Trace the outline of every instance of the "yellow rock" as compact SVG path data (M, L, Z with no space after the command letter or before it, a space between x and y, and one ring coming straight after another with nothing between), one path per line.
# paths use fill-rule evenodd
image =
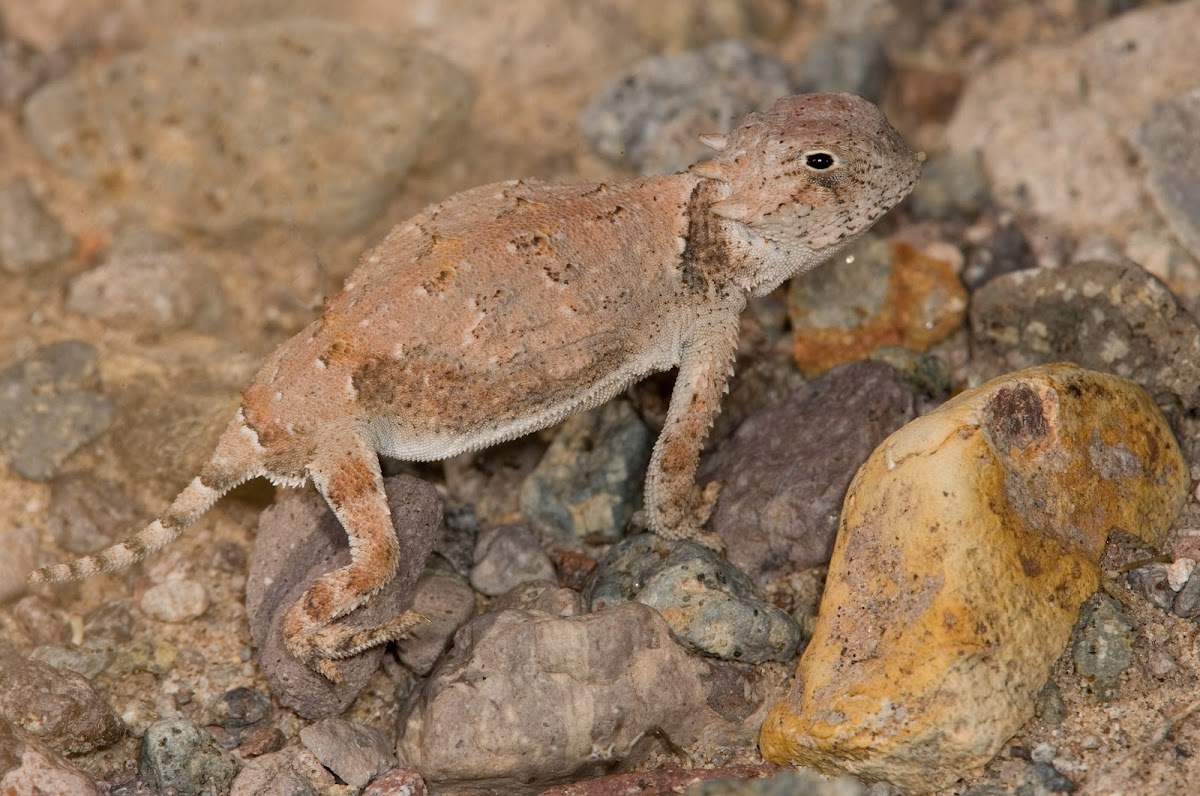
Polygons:
M1191 480L1176 441L1156 406L1139 386L1118 377L1060 364L1032 368L988 382L905 426L882 443L857 474L848 492L814 636L802 657L790 695L772 711L761 731L760 746L765 759L893 782L913 794L944 787L989 759L1033 713L1034 700L1067 642L1081 604L1098 586L1098 561L1110 531L1118 527L1157 546L1186 499Z

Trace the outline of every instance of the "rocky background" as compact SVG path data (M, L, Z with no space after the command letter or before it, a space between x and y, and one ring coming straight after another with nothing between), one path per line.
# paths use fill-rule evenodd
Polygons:
M1137 381L1171 423L1193 478L1200 477L1200 330L1191 313L1200 303L1200 3L1123 0L871 0L698 0L557 2L331 0L0 0L0 550L0 783L7 793L351 794L484 793L895 794L895 787L779 770L759 757L757 731L784 694L813 629L845 491L855 472L887 434L985 378L1061 359ZM369 244L429 202L474 185L521 176L582 181L680 169L704 156L695 134L720 131L783 93L849 89L881 104L909 143L929 155L919 190L846 256L751 306L745 318L736 378L713 432L702 475L726 484L712 523L728 544L728 557L638 534L641 477L670 392L671 375L653 378L606 406L523 441L430 467L389 463L389 496L410 550L433 545L377 602L384 613L412 604L432 620L410 640L357 657L342 687L318 679L283 653L272 627L306 578L346 555L339 530L314 493L245 485L170 548L131 570L54 588L29 589L24 575L35 566L100 549L148 521L197 472L261 358L314 317ZM1100 565L1102 590L1088 601L1029 719L986 767L968 769L940 794L1186 793L1200 776L1200 508L1191 497L1159 550L1116 532ZM975 731L973 701L922 718L945 733ZM1000 607L1012 596L973 570L959 574ZM874 554L906 577L912 562L885 545Z

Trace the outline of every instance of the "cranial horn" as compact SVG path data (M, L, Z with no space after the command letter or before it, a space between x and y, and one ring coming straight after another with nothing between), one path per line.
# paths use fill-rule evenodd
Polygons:
M728 165L714 160L710 160L695 164L690 167L690 172L707 179L717 180L723 182L728 181L727 173Z
M697 137L704 145L714 150L719 151L725 149L728 140L726 135L720 134L701 134Z
M751 220L753 213L751 207L742 202L728 200L712 203L709 207L710 212L720 217L739 222L747 223Z

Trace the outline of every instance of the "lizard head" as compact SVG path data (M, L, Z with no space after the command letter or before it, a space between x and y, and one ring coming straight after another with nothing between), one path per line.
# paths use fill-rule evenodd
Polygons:
M701 141L720 152L714 159L690 167L693 174L726 183L725 198L710 205L711 213L747 226L749 232L794 251L823 259L859 235L910 192L919 179L920 159L909 149L878 108L853 94L822 93L781 98L767 111L749 115L741 126L729 134L702 136Z

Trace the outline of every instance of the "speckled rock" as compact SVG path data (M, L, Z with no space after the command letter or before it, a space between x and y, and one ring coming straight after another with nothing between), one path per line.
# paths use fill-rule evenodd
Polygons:
M47 520L47 525L56 543L71 553L83 555L99 551L132 532L143 516L137 505L129 496L121 484L98 476L89 471L62 474L51 481L51 496Z
M640 496L653 440L650 432L627 401L617 400L566 420L539 463L520 488L520 508L532 527L544 536L563 541L582 540L598 543L619 540Z
M344 682L335 685L294 658L284 646L281 627L286 611L320 575L349 563L349 547L344 530L319 494L310 489L289 491L260 516L247 583L246 604L252 638L258 651L260 666L276 699L306 718L315 719L338 715L349 705L379 665L385 650L381 645L336 662ZM349 616L351 621L368 627L398 615L411 606L414 588L441 527L441 503L433 487L411 476L402 475L384 479L389 505L403 555L396 577L365 606Z
M724 659L756 664L769 660L789 660L794 654L800 638L799 626L784 612L764 602L749 578L718 554L690 541L669 541L652 534L642 534L625 540L612 549L594 573L584 595L594 612L635 600L661 612L677 639L695 650Z
M1077 234L1100 229L1121 239L1144 217L1148 207L1142 195L1144 168L1128 155L1128 137L1154 106L1195 85L1200 68L1200 48L1192 47L1193 31L1200 27L1200 2L1183 2L1144 8L1120 15L1065 44L1026 47L972 75L944 135L951 151L981 150L996 198L1014 212L1039 217Z
M702 462L698 481L716 480L722 484L710 527L725 541L730 562L761 585L782 574L828 562L846 489L854 473L879 442L914 416L913 392L894 368L881 362L862 361L838 367L797 390L780 403L747 419L731 440Z
M73 312L143 333L161 332L193 325L209 328L217 328L223 309L223 299L218 281L209 268L179 252L153 252L142 254L110 257L105 263L73 278L68 286L67 305Z
M447 61L415 48L406 48L367 30L326 21L293 19L221 31L197 32L85 66L35 92L25 104L23 118L27 137L49 162L75 177L115 189L120 200L160 222L221 234L259 222L296 223L332 230L349 230L374 218L412 166L429 164L448 152L472 102L469 80Z
M1098 595L1083 605L1080 615L1077 632L1072 645L1071 654L1077 676L1083 679L1089 692L1101 699L1113 699L1117 694L1120 676L1133 662L1133 645L1136 626L1133 620L1123 611L1119 602L1105 595Z
M907 244L888 244L884 239L868 234L836 257L833 262L790 282L788 293L789 314L794 332L794 355L801 370L811 377L841 363L863 359L878 347L899 345L922 352L960 327L967 308L967 294L950 263L921 253Z
M455 575L428 571L419 580L415 588L412 608L426 618L427 622L413 629L410 636L395 642L396 652L401 661L419 676L427 675L449 644L456 630L474 614L475 604L474 592L466 582Z
M1196 259L1200 259L1200 198L1195 187L1200 183L1200 151L1195 145L1195 131L1200 125L1200 86L1172 98L1154 108L1132 135L1132 140L1146 168L1145 183L1159 210L1176 236Z
M420 774L412 768L394 768L384 773L372 781L363 792L361 796L427 796L428 790Z
M522 524L491 529L480 535L476 545L475 564L470 573L470 583L473 588L487 596L498 596L526 582L555 579L555 569L548 555L541 546L538 536Z
M240 767L238 760L232 755L222 751L210 734L183 717L158 720L148 728L142 739L139 756L139 776L144 782L161 789L174 788L180 796L205 796L227 792Z
M27 574L39 564L39 535L36 529L31 526L22 526L0 531L0 549L5 550L4 555L0 557L0 603L6 602L28 590Z
M24 273L66 258L74 251L74 240L44 207L26 180L16 179L0 185L0 267L12 274Z
M1142 389L1123 379L1062 364L1022 371L970 390L904 427L879 446L850 486L814 635L802 657L791 695L774 709L762 729L760 744L764 758L892 782L910 793L926 793L955 781L963 772L986 762L1033 713L1035 699L1069 640L1080 606L1099 584L1099 559L1111 528L1118 527L1152 545L1160 545L1188 494L1190 479L1178 447L1157 407Z
M788 65L774 56L757 52L743 41L717 42L701 49L647 58L609 82L593 96L580 118L579 127L595 151L614 162L626 162L641 174L662 174L680 171L712 154L697 138L698 133L723 133L747 113L768 107L775 99L791 93Z
M113 406L102 396L96 348L82 341L68 340L45 346L29 357L0 371L0 451L7 455L13 468L21 475L32 480L48 480L57 474L66 458L77 449L99 437L113 423Z
M701 743L745 744L760 720L763 695L736 670L720 677L712 664L687 654L672 638L668 627L657 611L635 602L571 619L515 610L479 615L458 632L453 649L407 705L401 718L402 736L396 748L402 762L419 770L433 789L459 788L518 795L537 793L543 786L596 770L599 762L606 770L638 761L647 749L640 742L650 731L678 749Z
M151 587L145 591L140 601L141 610L147 615L159 621L175 623L183 623L202 616L208 609L211 600L203 584L197 581L184 579L172 579Z
M1087 368L1114 373L1142 384L1160 403L1180 403L1189 410L1200 406L1200 327L1162 283L1135 265L1085 262L1059 268L1020 271L995 279L972 294L970 325L975 362L986 377L1042 363L1069 360Z
M84 677L76 673L57 669L38 661L25 660L10 654L0 662L0 717L23 729L57 751L68 754L81 754L110 745L122 736L124 728L120 720Z
M93 778L77 769L57 754L48 746L41 743L31 736L16 729L4 720L0 720L0 792L8 796L46 796L50 794L69 794L73 796L99 796L100 792Z
M391 740L374 728L337 718L328 718L303 728L300 733L303 744L314 753L324 766L329 769L341 780L357 788L362 788L374 777L395 766L396 759Z
M525 583L492 601L490 608L492 612L515 609L527 611L537 611L561 617L576 616L587 613L586 604L580 592L570 588L561 588L550 582L542 581Z

